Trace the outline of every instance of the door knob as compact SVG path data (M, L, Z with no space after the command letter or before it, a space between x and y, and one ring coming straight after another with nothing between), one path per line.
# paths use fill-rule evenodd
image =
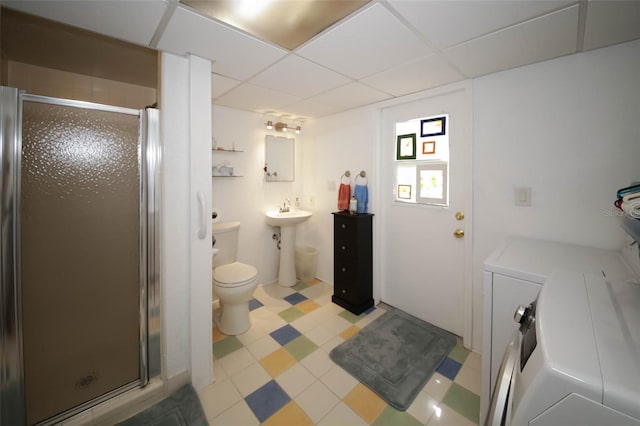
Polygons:
M463 212L456 212L455 215L456 220L460 221L464 219L465 216Z
M464 237L464 230L459 228L453 232L454 237L456 238L460 238Z

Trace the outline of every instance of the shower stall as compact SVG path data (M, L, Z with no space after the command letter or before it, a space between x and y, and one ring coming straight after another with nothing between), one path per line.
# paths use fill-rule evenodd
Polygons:
M158 263L159 195L160 150L157 109L140 110L26 94L13 88L0 86L0 425L39 425L54 424L135 388L145 386L151 378L160 374L160 340Z

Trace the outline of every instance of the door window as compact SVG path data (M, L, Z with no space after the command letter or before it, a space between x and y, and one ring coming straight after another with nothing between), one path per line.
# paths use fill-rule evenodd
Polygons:
M436 116L417 118L402 122L395 122L396 147L395 152L395 166L396 184L394 196L396 202L427 205L448 206L449 180L449 116L445 114Z

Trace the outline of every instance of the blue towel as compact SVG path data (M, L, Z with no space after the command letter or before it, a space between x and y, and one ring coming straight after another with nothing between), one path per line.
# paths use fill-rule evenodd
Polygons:
M356 184L354 190L354 195L357 200L357 213L367 213L368 195L368 189L366 185L360 185Z

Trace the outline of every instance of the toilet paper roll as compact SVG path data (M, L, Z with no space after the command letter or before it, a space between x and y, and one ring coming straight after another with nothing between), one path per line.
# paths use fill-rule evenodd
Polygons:
M218 208L213 207L212 210L212 223L217 223L221 221L221 214Z

